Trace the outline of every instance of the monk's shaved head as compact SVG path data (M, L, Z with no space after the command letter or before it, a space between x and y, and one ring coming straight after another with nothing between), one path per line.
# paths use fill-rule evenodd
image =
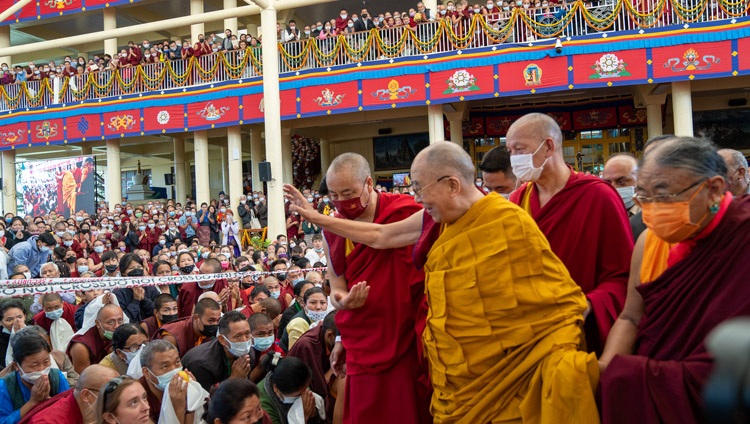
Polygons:
M123 313L122 309L118 306L113 304L104 304L97 314L97 319L101 321L105 316L122 315Z
M259 327L264 325L273 324L272 319L268 317L268 315L261 313L255 313L248 318L248 321L251 331L255 331Z
M270 319L273 319L281 313L281 303L277 300L273 298L268 298L261 301L260 304L266 311L266 313Z
M412 169L419 167L422 170L427 169L431 170L430 174L440 174L454 176L460 179L462 183L468 186L472 185L474 181L476 173L473 161L463 148L452 142L438 142L427 147L418 154L413 162ZM427 183L419 181L422 186Z
M110 380L119 376L119 374L115 369L105 366L97 364L92 364L85 368L80 375L75 387L75 391L80 395L80 393L83 389L87 389L97 391Z
M554 141L555 145L561 149L556 149L562 156L562 145L563 139L559 124L553 118L548 115L540 113L531 113L521 117L512 124L509 129L507 135L508 138L521 138L537 140L537 144L541 143L544 139L550 138Z
M327 180L331 180L333 175L346 174L353 178L355 183L363 184L370 175L370 166L366 158L361 155L354 153L343 153L335 158L331 163L327 171L326 176Z

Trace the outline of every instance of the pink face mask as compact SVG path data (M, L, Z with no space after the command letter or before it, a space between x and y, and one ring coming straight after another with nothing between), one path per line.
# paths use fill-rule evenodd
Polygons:
M362 193L364 193L366 186L366 182L360 195L354 198L345 200L334 200L332 201L338 212L347 219L352 220L357 218L362 215L366 209L369 203L369 195L367 203L368 204L362 205L361 200Z

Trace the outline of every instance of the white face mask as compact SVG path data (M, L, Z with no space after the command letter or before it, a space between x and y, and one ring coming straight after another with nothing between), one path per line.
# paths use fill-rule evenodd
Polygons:
M536 168L533 163L533 157L541 148L545 144L542 142L536 150L531 154L527 154L511 155L511 164L514 175L522 182L534 182L538 180L542 173L543 169L549 158L546 158L540 167Z
M632 207L634 203L633 198L635 191L635 186L629 186L625 187L615 188L622 199L625 205L628 209Z
M48 367L41 371L32 372L26 373L19 367L22 374L21 378L25 381L33 385L44 375L48 375L52 367Z

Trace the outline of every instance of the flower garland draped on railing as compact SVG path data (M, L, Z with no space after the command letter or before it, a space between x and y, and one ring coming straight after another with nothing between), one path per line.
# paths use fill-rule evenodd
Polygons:
M339 35L328 39L315 39L279 44L280 72L286 72L411 55L420 55L485 46L507 42L522 43L539 38L582 35L591 32L622 31L747 16L750 8L750 0L619 0L603 5L586 7L583 0L568 3L568 10L552 8L542 13L534 13L522 8L496 15L485 16L478 14L455 25L449 20L421 24L416 27L402 27ZM0 87L0 109L15 109L177 88L213 82L234 80L262 75L261 47L252 47L242 51L220 52L198 58L193 57L188 60L163 61L115 71L105 70L74 77L60 78L57 94L49 79Z

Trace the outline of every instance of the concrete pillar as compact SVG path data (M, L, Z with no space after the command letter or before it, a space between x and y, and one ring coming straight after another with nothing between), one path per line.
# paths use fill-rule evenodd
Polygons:
M281 128L281 147L282 151L283 181L284 184L293 184L293 166L291 150L291 136L294 129L285 126Z
M262 162L264 158L264 153L263 142L261 136L261 131L260 127L254 126L250 128L251 165L252 187L253 191L262 191L263 187L259 177L258 167L258 163Z
M224 19L224 26L223 30L230 29L233 35L237 35L238 27L238 19L239 18L235 17ZM233 9L237 7L237 0L223 0L223 6L224 10ZM232 205L235 205L234 200L232 200Z
M221 171L221 191L227 192L229 183L228 172L228 160L227 162L228 154L227 149L223 147L220 147Z
M438 0L423 0L423 3L426 9L430 10L430 17L433 21L436 17L437 13ZM440 3L442 4L442 0Z
M204 202L209 203L211 199L210 194L209 169L209 163L208 138L206 130L194 131L194 147L195 163L196 203L199 205Z
M174 162L174 174L175 196L175 202L184 202L188 192L187 176L185 158L185 144L184 139L173 138Z
M281 179L283 171L282 164L281 125L280 110L280 97L278 59L278 46L276 33L277 13L271 4L261 12L263 69L263 85L265 114L264 118L266 149L266 160L270 163L272 174L275 178L268 182L268 234L272 236L279 234L285 234L286 228L286 220L284 211L283 190Z
M672 88L673 114L674 122L674 133L678 136L693 136L693 120L692 111L691 82L689 81L671 82Z
M330 142L324 139L320 139L320 144L321 169L321 175L325 175L330 164Z
M240 197L243 193L242 162L242 135L240 126L227 127L228 177L228 194L231 205L235 208L239 205Z
M663 129L662 125L663 121L662 114L662 109L661 104L646 104L647 112L647 126L648 138L659 136L663 134Z
M199 34L204 34L204 23L200 23L196 24L191 24L191 42L193 43L197 42ZM203 0L190 0L190 14L193 15L200 14L204 12L204 7Z
M258 26L255 24L248 24L246 28L247 32L247 34L257 38L259 34L258 31Z
M106 143L107 169L106 194L107 203L112 207L121 202L123 196L122 189L122 183L120 159L120 143L119 139L108 139Z
M3 195L2 200L3 212L4 214L9 213L17 214L16 191L16 179L15 160L16 154L15 150L6 150L2 152L2 159Z
M460 120L449 120L450 132L450 141L462 147L463 147L463 130L462 126L463 122Z
M80 146L79 144L80 151L80 155L91 155L92 153L92 147L90 146L85 145L81 144Z
M10 25L0 27L0 48L11 47L10 40ZM11 56L0 56L0 63L7 63L10 69L12 65L12 60Z
M116 20L116 9L113 7L103 8L103 27L104 31L109 31L117 29ZM116 38L104 39L104 53L109 54L114 57L115 55L119 53L118 46L118 39Z
M440 141L445 141L443 114L443 110L441 105L428 105L428 125L430 144L433 144Z

